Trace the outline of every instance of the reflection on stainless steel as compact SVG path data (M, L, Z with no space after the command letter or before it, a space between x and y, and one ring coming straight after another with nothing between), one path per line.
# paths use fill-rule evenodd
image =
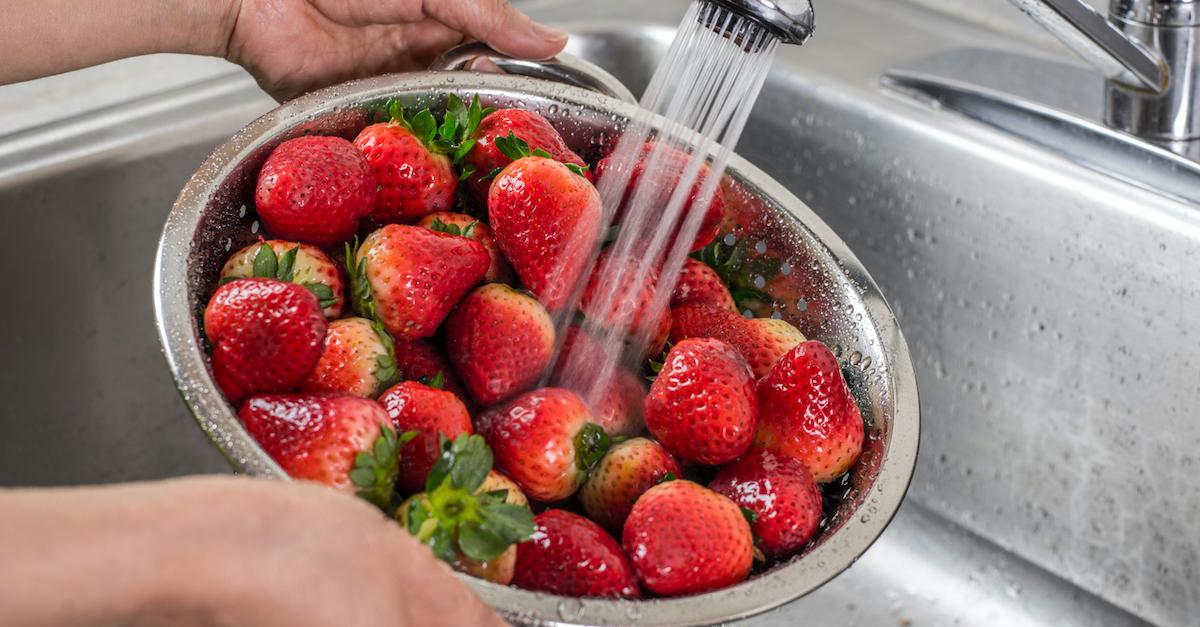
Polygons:
M485 44L476 42L457 46L440 55L431 65L432 70L449 71L465 69L472 61L481 58L489 59L500 69L510 74L550 80L587 89L631 103L638 101L621 82L590 62L570 54L563 53L549 60L533 61L515 58L498 52Z
M1132 133L1195 159L1200 159L1200 3L1193 0L1112 0L1109 21L1081 0L1010 0L1017 6L1100 70L1110 80L1106 88L1107 122L1114 128Z
M801 45L813 35L815 24L815 17L811 0L709 0L712 2L726 7L741 15L751 18L763 25L776 34L783 43Z

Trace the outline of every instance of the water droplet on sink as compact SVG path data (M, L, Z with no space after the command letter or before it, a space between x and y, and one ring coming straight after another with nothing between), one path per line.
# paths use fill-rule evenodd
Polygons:
M564 620L574 620L580 618L583 613L583 604L579 599L570 598L559 601L557 608L557 612L559 617Z

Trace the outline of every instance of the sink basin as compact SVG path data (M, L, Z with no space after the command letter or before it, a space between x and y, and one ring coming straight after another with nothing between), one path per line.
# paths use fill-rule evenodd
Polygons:
M1200 610L1200 484L1200 422L1193 415L1200 393L1200 207L1081 166L1044 147L887 88L880 80L892 68L961 49L988 48L1071 63L1069 56L894 0L818 2L818 35L802 48L784 48L737 150L806 201L857 253L896 311L916 362L924 423L918 468L906 503L889 529L855 566L825 587L749 624L789 626L814 615L834 624L885 625L1191 625ZM7 290L15 302L0 313L0 353L7 358L0 380L5 406L0 426L0 485L95 483L228 470L225 462L197 428L174 391L155 337L150 289L155 244L164 218L182 184L215 145L273 104L243 75L228 75L66 123L0 139L0 261L10 269ZM524 10L576 32L572 50L617 74L636 93L645 85L684 10L683 1L580 3L524 2Z

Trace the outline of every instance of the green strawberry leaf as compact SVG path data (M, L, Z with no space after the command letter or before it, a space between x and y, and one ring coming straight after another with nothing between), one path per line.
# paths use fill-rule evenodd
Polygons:
M457 164L461 163L477 142L477 139L473 138L469 138L460 143L454 151L452 161ZM471 171L474 172L474 167L471 165Z
M462 231L461 236L468 238L473 238L476 229L476 225L480 222L476 221L471 221Z
M355 458L355 464L349 475L351 482L358 488L357 495L385 510L391 505L398 468L398 453L399 439L395 431L390 425L385 424L380 427L381 434L367 451L359 452Z
M429 227L433 231L445 233L452 235L461 235L462 231L458 225L449 225L443 222L439 219L435 218Z
M602 427L593 423L587 423L575 437L574 441L576 454L576 467L585 473L590 472L605 454L611 445L611 440Z
M468 557L474 560L483 561L494 559L506 550L511 544L487 526L473 521L467 521L458 526L458 539L459 549Z
M481 178L482 181L487 181L493 179L497 176L503 171L504 167L497 167Z
M413 135L420 141L428 147L432 144L437 131L437 122L431 111L424 109L414 116L409 122Z
M510 130L506 137L495 137L494 144L499 151L511 160L515 160L530 156L532 154L528 143L524 140L518 137Z
M393 98L388 100L386 106L385 106L387 114L391 119L392 122L408 127L409 124L405 117L403 105L397 100Z
M485 505L481 507L479 513L487 527L510 544L521 542L529 538L535 532L535 524L533 514L527 506L514 505L503 501Z
M553 155L544 149L538 148L539 149L534 149L531 153L532 156L536 156L549 159L553 159Z
M679 478L672 471L668 471L661 477L655 482L656 484L668 482L677 480Z
M742 514L748 522L752 525L757 522L758 518L758 513L748 508L744 507L740 507Z
M356 237L353 244L347 242L345 246L345 266L349 275L350 297L350 303L353 310L363 317L375 322L379 322L371 286L367 275L366 258L356 261L360 244Z
M443 372L439 370L432 378L422 377L422 379L428 379L428 381L423 383L428 386L435 389L444 389L445 378Z
M724 237L719 237L703 249L690 255L695 259L704 263L714 270L729 289L739 309L755 309L754 304L774 305L773 299L767 294L761 291L758 286L780 275L783 263L781 259L752 251L750 240L743 238L731 244L726 242Z
M334 306L337 302L337 298L333 291L328 285L318 282L306 282L301 285L306 288L318 298L322 309L328 308Z
M220 279L219 284L222 286L237 280L244 278L245 277L233 276L227 276Z
M473 96L467 111L467 137L472 136L478 128L482 120L494 110L492 109L483 109L478 94Z
M581 165L573 163L563 163L567 168L575 174L581 176L585 176L585 174L588 170L590 166L585 165Z
M263 278L276 278L277 274L278 260L273 248L269 245L264 243L260 245L253 262L253 276Z
M498 489L485 492L482 492L477 495L481 506L485 506L491 503L497 503L506 502L509 492L507 489Z
M372 328L385 350L384 354L379 355L376 360L375 376L378 381L377 391L382 392L396 383L401 379L402 374L399 370L395 355L395 345L392 337L378 320L373 320L371 324Z
M482 485L493 465L493 453L481 436L473 434L457 437L451 447L455 455L455 461L451 466L449 476L453 487L473 493Z
M279 280L289 282L293 281L295 261L299 250L299 245L286 251L279 261L276 276Z

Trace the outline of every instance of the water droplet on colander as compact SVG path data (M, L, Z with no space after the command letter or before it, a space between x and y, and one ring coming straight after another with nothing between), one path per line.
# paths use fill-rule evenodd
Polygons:
M853 365L859 365L862 360L862 354L858 351L854 351L849 358L849 362Z
M252 234L257 234L260 227L259 222L260 221L254 220L256 221L252 222L250 230Z
M629 602L625 604L624 612L626 617L631 621L637 621L641 615L641 610L640 603L636 602Z
M865 523L869 522L870 520L870 515L866 514L863 514L860 518L860 522Z
M560 619L567 620L574 620L579 618L583 612L583 604L579 599L570 598L559 601L557 605L557 612Z
M737 240L736 236L732 234L727 234L723 239L723 243L728 246L732 246L736 244Z

